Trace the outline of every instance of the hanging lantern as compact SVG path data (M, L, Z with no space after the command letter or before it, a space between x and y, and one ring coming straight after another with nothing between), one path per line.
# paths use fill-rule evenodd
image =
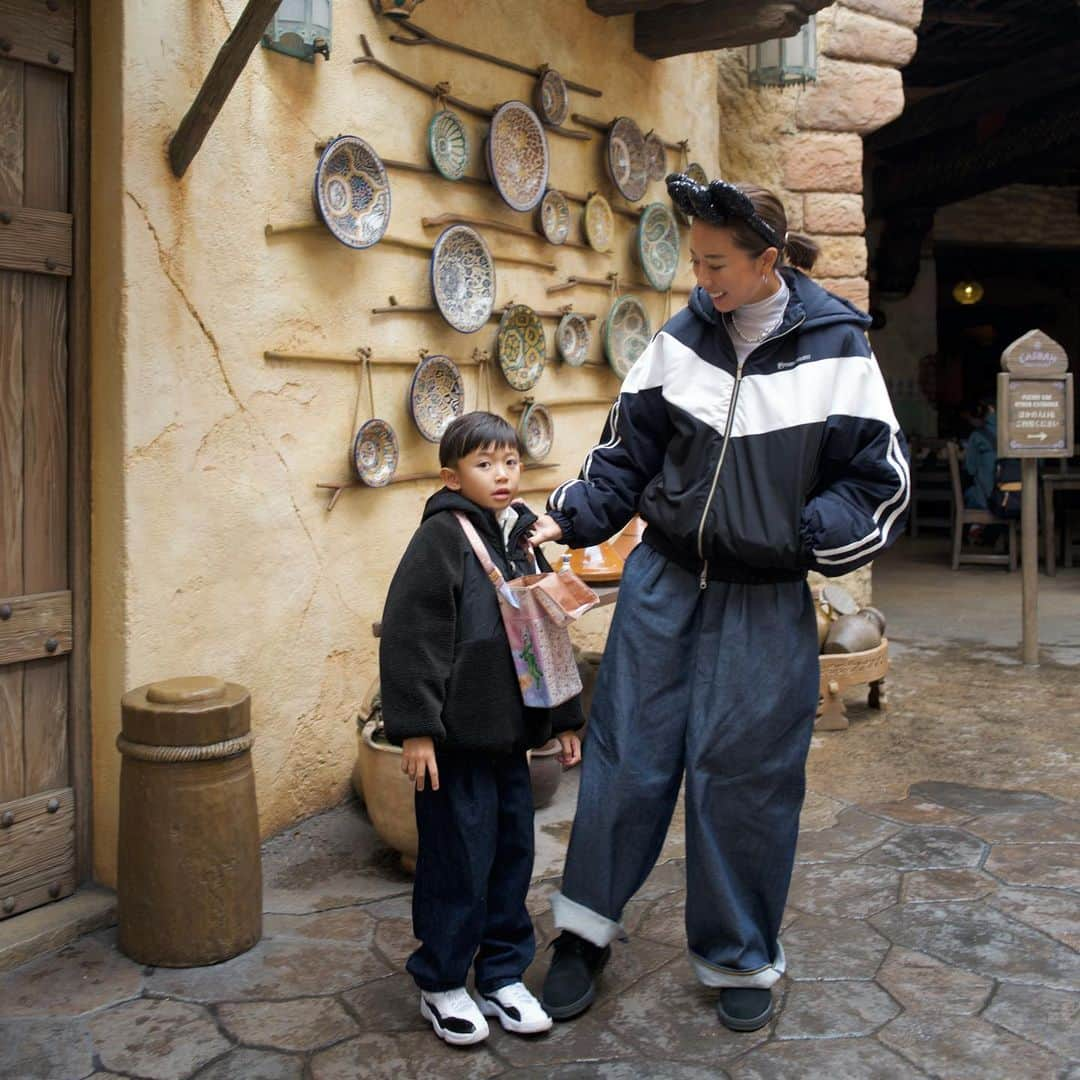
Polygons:
M262 38L262 46L313 64L315 53L320 53L328 60L330 55L331 31L331 0L282 0L276 13L272 18Z
M984 287L977 280L963 280L956 283L952 291L952 296L957 303L966 306L978 304L984 297Z
M805 25L793 36L782 39L775 39L748 46L748 70L750 85L765 86L783 86L816 81L816 66L817 54L815 17L810 15Z

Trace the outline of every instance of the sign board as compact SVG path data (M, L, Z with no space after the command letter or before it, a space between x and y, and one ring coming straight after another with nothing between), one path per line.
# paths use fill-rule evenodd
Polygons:
M1064 375L1068 369L1068 357L1063 347L1040 330L1032 330L1023 335L1003 351L1001 361L1003 370L1020 375Z
M1025 376L1003 371L998 377L998 456L1018 458L1029 457L1070 457L1073 452L1073 383L1071 374L1056 376Z

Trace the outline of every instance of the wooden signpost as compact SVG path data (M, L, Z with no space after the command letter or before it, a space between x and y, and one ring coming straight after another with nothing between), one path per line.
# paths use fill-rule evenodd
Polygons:
M1023 597L1023 634L1022 649L1024 664L1038 664L1038 613L1037 609L1038 573L1038 497L1037 458L1070 457L1074 443L1073 377L1068 372L1068 359L1064 349L1041 331L1032 330L1013 342L1002 354L1002 371L998 377L997 413L998 417L998 458L1020 458L1022 470L1021 548Z

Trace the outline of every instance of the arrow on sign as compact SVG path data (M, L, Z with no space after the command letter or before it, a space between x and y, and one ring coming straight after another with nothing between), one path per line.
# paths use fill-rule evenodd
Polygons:
M1045 441L1048 437L1047 432L1042 432L1035 434L1029 434L1026 438L1033 440L1038 440Z

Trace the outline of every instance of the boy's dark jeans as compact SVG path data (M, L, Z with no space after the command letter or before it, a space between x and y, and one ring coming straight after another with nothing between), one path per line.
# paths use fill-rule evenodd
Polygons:
M526 900L534 860L533 803L526 754L497 756L476 752L436 751L440 788L433 792L428 785L415 796L419 849L413 895L413 931L421 944L405 965L421 990L441 991L463 986L475 956L475 987L483 994L520 980L535 954L535 940Z

